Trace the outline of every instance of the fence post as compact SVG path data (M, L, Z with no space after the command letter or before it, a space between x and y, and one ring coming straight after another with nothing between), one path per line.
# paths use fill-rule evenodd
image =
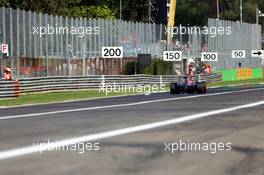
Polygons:
M104 93L105 87L105 77L103 74L101 77L101 82L99 86L99 92L103 91Z
M164 86L163 85L163 78L161 74L160 78L160 82L158 83L160 83L160 87Z
M16 80L15 83L15 97L19 97L20 93L20 85L18 80Z

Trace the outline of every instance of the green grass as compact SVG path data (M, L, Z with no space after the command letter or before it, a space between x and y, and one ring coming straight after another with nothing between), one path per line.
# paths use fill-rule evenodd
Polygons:
M69 101L74 100L78 100L96 98L100 98L114 96L131 95L136 94L140 94L136 92L109 92L106 96L105 92L100 92L97 90L76 90L74 91L50 92L42 93L38 93L21 95L20 97L11 99L6 99L0 100L0 106L16 106L29 104L33 104L57 102ZM264 83L264 79L254 79L252 80L248 80L232 81L226 82L210 83L209 82L208 87L219 86L238 85L243 84L255 84ZM165 91L169 91L169 87L167 86Z
M50 103L67 101L80 100L85 99L100 98L118 96L133 95L142 93L155 92L159 91L160 90L149 88L151 89L147 88L142 91L138 90L135 88L133 93L133 90L129 91L129 89L123 89L123 91L119 92L108 92L108 93L101 91L100 93L99 90L80 90L68 91L54 92L36 93L32 93L21 95L17 98L7 99L0 99L0 106L16 106L30 104Z
M246 80L242 80L232 81L220 82L214 83L210 83L209 82L208 87L219 86L226 86L235 85L239 85L244 84L242 85L255 84L264 83L264 79L248 79Z
M127 92L119 92L121 93L110 92L107 96L104 92L100 92L97 90L77 90L75 91L68 91L56 92L38 93L21 95L21 96L17 98L0 100L0 106L12 106L30 104L47 103L56 102L60 102L73 100L77 100L95 98L100 98L110 96L119 96L124 95L135 94L137 93Z

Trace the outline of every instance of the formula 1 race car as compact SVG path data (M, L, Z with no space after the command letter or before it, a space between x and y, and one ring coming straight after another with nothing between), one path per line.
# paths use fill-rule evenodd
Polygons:
M195 93L202 94L207 92L207 87L206 82L202 80L199 78L198 80L194 80L194 78L190 76L187 76L183 78L185 80L178 82L172 82L170 85L170 92L171 94L188 93Z

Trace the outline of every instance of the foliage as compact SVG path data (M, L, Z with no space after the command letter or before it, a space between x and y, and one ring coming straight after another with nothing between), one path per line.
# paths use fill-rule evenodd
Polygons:
M120 1L116 0L42 0L35 1L31 0L0 0L0 6L3 6L22 9L51 14L78 18L81 17L106 18L110 19L115 18L120 18L119 14L120 8ZM206 25L208 18L217 18L217 8L216 0L177 0L176 19L176 24L189 25L195 25L199 26ZM122 4L122 19L126 20L135 21L146 22L148 21L149 5L149 0L121 0ZM240 19L240 0L219 0L220 19L239 21ZM243 18L245 22L255 23L256 19L256 4L258 8L264 12L264 0L243 0ZM264 18L260 18L260 23L264 24Z
M116 14L116 13L115 9L111 9L104 3L109 1L101 1L101 3L92 1L72 0L40 0L36 1L30 0L0 0L0 5L3 6L22 9L29 11L29 10L37 12L47 13L53 15L65 16L77 18L83 17L92 18L106 18L111 19L115 18Z
M126 20L139 21L143 22L147 22L148 21L149 7L149 0L125 0L121 1L123 2L122 18Z
M71 16L77 18L81 17L92 18L102 18L111 19L115 19L115 12L107 7L108 6L102 5L104 6L91 6L87 7L85 6L79 7L75 7L69 10L68 13L69 15L67 16Z
M158 59L152 59L151 65L147 66L145 66L137 65L137 73L139 74L143 74L160 75L168 75L173 74L173 66L171 62L166 62L162 60ZM124 68L124 74L128 75L132 75L135 74L135 62L129 62L131 63L127 63Z
M133 61L134 62L129 62L125 64L124 69L124 74L127 75L134 75L135 73L135 64L137 64Z
M176 20L176 24L191 25L206 25L207 21L207 18L217 18L217 7L216 0L179 0L177 2ZM240 21L240 0L219 0L219 5L220 19L236 21ZM256 23L256 5L264 12L264 0L243 0L243 21L251 23ZM260 21L263 25L264 19L260 19Z

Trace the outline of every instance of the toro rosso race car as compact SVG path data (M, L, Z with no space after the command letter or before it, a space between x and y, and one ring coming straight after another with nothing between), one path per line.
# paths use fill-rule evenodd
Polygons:
M192 63L191 61L188 66L188 70L185 76L182 76L182 77L179 82L172 82L170 85L170 92L171 94L188 93L194 93L203 94L207 92L207 85L205 80L203 80L201 74L206 75L208 75L212 73L211 65L206 62L204 63L198 58L199 59L194 59Z
M183 81L177 82L172 82L170 85L170 92L171 94L188 93L197 93L202 94L207 92L207 89L206 82L198 78L198 80L193 80L195 79L191 76L187 76L183 78Z

